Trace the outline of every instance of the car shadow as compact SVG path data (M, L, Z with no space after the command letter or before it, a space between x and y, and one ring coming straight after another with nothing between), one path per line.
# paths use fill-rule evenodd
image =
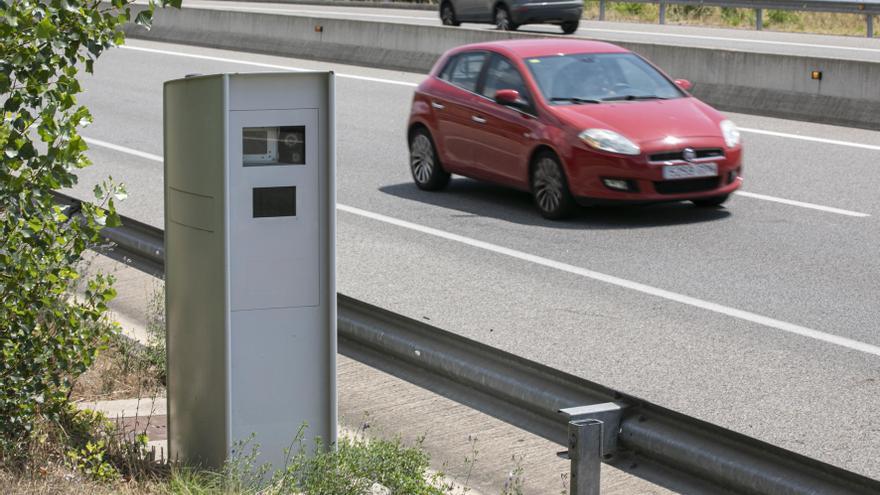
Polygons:
M422 191L410 182L390 185L378 188L381 192L401 198L462 212L458 217L487 217L524 225L531 225L564 229L589 229L606 230L663 227L723 220L732 216L731 212L723 207L713 208L698 208L687 202L661 203L646 205L598 206L579 207L572 217L564 221L551 221L540 216L529 193L466 178L455 177L443 191L437 192Z

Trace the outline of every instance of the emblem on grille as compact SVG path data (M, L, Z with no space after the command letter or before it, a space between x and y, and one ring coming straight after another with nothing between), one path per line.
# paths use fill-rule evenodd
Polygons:
M682 152L682 156L684 160L690 162L695 160L697 156L695 150L691 148L685 148Z

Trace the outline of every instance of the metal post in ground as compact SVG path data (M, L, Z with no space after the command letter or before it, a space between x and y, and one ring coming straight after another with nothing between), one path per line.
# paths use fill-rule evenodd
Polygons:
M873 38L874 36L874 14L868 14L866 17L867 37L869 38Z
M558 412L566 417L569 427L569 451L559 454L571 460L570 482L570 495L599 495L601 461L613 458L616 452L624 404L610 402L562 409Z
M763 29L763 10L761 9L755 9L755 20L756 30L760 30L759 31Z
M604 22L605 18L606 0L600 0L599 3L599 20Z
M570 481L570 495L600 495L600 473L602 457L602 441L604 425L602 421L591 419L573 421L569 422L569 454L571 462Z
M659 24L662 24L661 25L666 23L666 2L661 0L660 4L659 5Z

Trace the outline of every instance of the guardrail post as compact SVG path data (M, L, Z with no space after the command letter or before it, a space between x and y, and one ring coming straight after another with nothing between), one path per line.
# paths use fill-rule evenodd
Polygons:
M602 460L612 458L616 452L618 438L624 405L616 403L602 403L598 404L563 409L558 412L566 416L568 422L569 440L568 451L559 454L571 460L570 483L570 495L600 495L600 469Z
M599 20L604 22L605 18L606 0L600 0L599 3Z
M587 420L571 421L569 425L569 455L571 460L570 483L570 495L600 495L600 477L602 454L603 421L588 419Z
M666 5L667 7L665 0L661 0L659 6L659 24L661 24L662 25L666 23Z
M866 17L867 38L873 38L874 36L874 14L869 14Z
M760 30L759 31L763 29L763 10L759 8L755 9L755 13L756 17L755 18L756 30Z

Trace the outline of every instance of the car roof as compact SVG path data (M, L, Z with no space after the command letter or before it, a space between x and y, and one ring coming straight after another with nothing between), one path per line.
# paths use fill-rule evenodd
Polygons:
M543 38L539 39L526 39L506 40L465 45L457 48L456 52L484 49L506 54L514 58L521 58L547 56L563 54L586 53L628 53L629 50L610 43L581 39L566 39Z

